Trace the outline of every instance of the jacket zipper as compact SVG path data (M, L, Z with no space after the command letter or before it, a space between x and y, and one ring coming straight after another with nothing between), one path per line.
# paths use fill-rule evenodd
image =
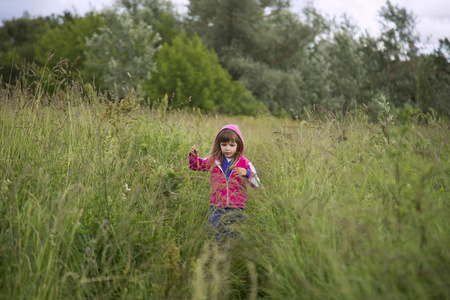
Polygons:
M227 177L225 173L220 165L218 165L219 169L221 170L223 175L225 176L226 182L227 194L227 198L226 207L229 207L229 189L228 182L229 178L228 180ZM230 176L231 178L231 173Z
M226 180L227 196L227 200L226 207L229 207L229 187L228 182L231 177L231 175L230 173L230 178L227 179L227 177L220 164L218 164L219 169L221 170L223 175L224 175ZM236 163L235 166L240 161L241 157L240 157Z

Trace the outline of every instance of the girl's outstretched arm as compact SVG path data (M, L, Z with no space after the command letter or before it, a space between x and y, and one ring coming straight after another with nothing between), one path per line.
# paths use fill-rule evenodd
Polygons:
M194 144L190 149L189 155L194 157L198 155L199 150Z
M199 150L194 144L190 149L187 160L189 169L196 171L207 171L208 167L207 162L208 158L203 159L198 157L198 154Z

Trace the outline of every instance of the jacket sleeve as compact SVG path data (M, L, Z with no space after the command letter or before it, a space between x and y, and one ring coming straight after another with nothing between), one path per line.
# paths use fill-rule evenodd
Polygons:
M260 184L260 180L258 176L256 170L253 165L249 160L248 165L248 166L251 172L250 177L249 175L248 180L250 184L250 186L254 188L258 188Z
M195 156L195 157L188 155L187 160L189 169L196 171L207 171L208 169L208 165L207 160L208 162L208 157L204 159L198 157L198 155Z

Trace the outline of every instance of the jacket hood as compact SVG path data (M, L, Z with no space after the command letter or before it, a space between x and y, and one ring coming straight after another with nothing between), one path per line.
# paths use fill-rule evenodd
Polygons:
M228 124L221 128L221 129L216 136L214 143L215 144L217 140L219 134L222 130L226 129L230 129L236 132L240 139L241 139L243 146L242 144L243 148L242 151L241 156L244 154L245 146L243 137L239 128L238 125L234 124Z

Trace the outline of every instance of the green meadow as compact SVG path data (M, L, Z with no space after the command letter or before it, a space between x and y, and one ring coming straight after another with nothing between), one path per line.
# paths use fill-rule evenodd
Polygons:
M133 93L121 101L107 102L105 95L96 92L89 85L61 87L50 98L38 88L33 90L2 86L0 94L0 294L3 299L450 299L449 123L434 116L417 113L391 115L387 102L376 112L356 108L344 114L302 109L297 118L283 118L264 113L249 117L208 114L194 109L170 109L167 98L152 107L139 104ZM193 172L188 169L186 159L190 146L196 144L202 157L207 156L218 129L229 123L239 124L245 140L245 154L253 163L261 180L261 188L249 190L244 222L238 225L239 237L219 245L210 242L205 226L209 211L209 176L207 172Z

